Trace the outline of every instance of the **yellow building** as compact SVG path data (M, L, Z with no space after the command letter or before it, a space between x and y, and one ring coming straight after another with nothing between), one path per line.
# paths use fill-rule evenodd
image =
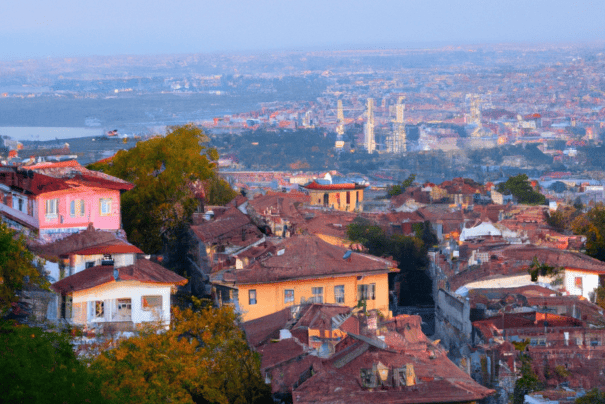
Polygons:
M388 272L398 271L393 261L363 254L350 253L344 248L329 244L315 236L295 236L260 253L257 258L241 269L233 269L224 271L215 275L212 280L214 294L218 304L233 304L240 310L244 321L252 320L281 310L288 307L309 303L329 303L352 307L357 306L360 301L365 302L367 310L376 309L389 317L389 305Z
M359 203L363 201L363 193L366 186L355 183L321 184L314 181L303 187L309 192L311 205L321 206L333 208L339 210L352 212L356 210Z

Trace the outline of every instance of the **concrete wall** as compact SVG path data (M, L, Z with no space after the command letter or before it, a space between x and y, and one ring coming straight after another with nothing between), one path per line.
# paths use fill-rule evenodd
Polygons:
M435 327L436 335L440 337L444 345L449 348L453 345L457 345L466 341L470 341L472 329L472 324L470 320L470 303L464 298L459 298L456 294L448 292L440 288L437 294L435 313L436 311Z

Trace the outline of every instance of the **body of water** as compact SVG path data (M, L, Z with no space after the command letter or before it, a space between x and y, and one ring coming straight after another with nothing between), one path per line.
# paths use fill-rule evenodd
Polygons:
M64 139L100 136L104 134L103 128L75 127L0 127L0 136L7 136L12 139L20 141L48 141L56 139Z

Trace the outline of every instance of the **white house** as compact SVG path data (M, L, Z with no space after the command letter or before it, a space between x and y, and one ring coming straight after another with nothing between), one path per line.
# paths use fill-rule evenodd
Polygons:
M188 280L165 268L160 265L145 259L136 259L134 263L126 266L104 265L87 268L52 284L51 288L62 296L60 308L60 317L79 325L91 327L102 325L111 325L120 330L133 330L137 324L152 321L159 321L165 324L170 323L170 297L172 292L176 291L176 286L186 284Z

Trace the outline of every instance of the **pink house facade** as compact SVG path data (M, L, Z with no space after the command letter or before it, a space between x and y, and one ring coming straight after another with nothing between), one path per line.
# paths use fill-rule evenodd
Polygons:
M121 228L120 202L120 193L132 189L133 185L120 179L84 168L74 161L58 163L48 163L31 166L13 167L5 166L0 168L0 212L3 220L13 227L35 231L42 238L59 238L63 235L76 233L87 228L90 223L97 229L115 231Z

